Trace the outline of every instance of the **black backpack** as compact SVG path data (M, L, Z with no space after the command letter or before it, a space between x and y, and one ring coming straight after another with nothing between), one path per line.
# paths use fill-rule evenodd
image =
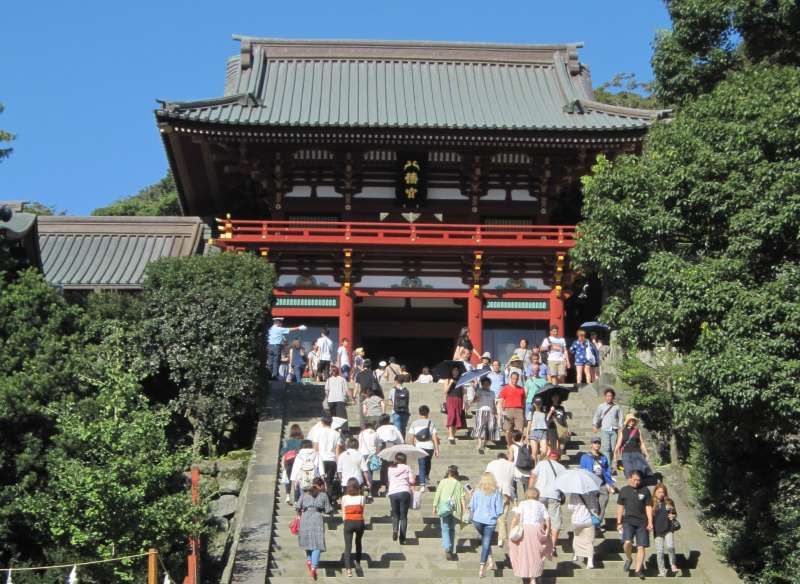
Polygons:
M393 408L396 413L402 414L406 414L409 412L410 392L405 388L399 388L395 390L393 402Z
M516 460L516 467L523 471L529 471L532 467L532 456L530 446L526 444L521 444L518 448Z
M426 426L416 431L415 436L416 440L420 442L428 442L432 440L432 434L430 429L431 423L429 419Z

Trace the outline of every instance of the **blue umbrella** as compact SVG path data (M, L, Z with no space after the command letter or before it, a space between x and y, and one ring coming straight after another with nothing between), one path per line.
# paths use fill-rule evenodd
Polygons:
M597 321L588 321L579 326L588 333L591 332L609 332L611 328L607 325Z
M465 385L473 381L481 378L488 375L490 372L490 370L481 368L482 369L474 369L463 374L459 379L455 387L460 387Z

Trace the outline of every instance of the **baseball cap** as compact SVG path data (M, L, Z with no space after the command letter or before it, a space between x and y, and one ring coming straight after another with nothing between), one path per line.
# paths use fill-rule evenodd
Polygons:
M601 443L601 439L598 437L593 437L590 442L593 443Z

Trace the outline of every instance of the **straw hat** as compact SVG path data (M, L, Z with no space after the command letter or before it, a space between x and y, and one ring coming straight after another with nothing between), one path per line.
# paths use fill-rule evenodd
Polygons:
M364 350L363 347L359 347L354 350L355 354L363 355L364 354Z
M627 426L631 420L635 421L638 425L639 419L632 413L628 413L625 418L625 420L624 425Z

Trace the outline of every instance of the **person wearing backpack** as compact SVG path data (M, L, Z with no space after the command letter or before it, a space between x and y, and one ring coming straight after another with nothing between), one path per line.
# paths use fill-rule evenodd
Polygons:
M414 445L428 453L428 457L421 457L418 461L419 470L417 484L422 487L427 486L427 481L431 475L431 465L433 456L439 457L440 444L437 428L429 418L430 412L428 405L423 405L418 408L419 415L419 419L413 422L408 432L410 439L409 443Z
M322 476L324 472L324 468L318 453L314 448L311 440L304 439L301 444L300 448L295 457L292 466L290 478L295 490L297 501L300 493L311 488L314 479Z
M392 403L392 411L391 415L393 424L404 437L410 415L410 393L408 389L403 386L402 381L398 376L393 381L394 385L390 392L389 397Z
M551 535L553 546L553 556L557 558L557 541L562 522L561 515L561 506L564 502L565 498L563 493L555 488L555 479L566 470L564 466L558 462L560 458L559 450L552 449L548 454L548 458L538 462L531 475L529 484L536 487L540 494L540 500L547 508L551 521Z
M466 506L466 491L459 479L459 471L456 465L450 465L447 470L445 478L438 483L433 500L433 514L440 519L442 545L447 561L456 561L457 557L455 553L456 549L455 527L457 523L462 523Z
M297 454L301 447L304 436L302 430L298 424L292 424L289 430L289 437L284 440L284 445L280 451L281 461L282 481L285 485L286 495L285 503L290 504L292 501L292 484L290 479L294 462ZM294 494L294 501L299 497L299 492Z
M515 488L514 490L516 495L516 483L521 484L523 492L527 489L532 469L534 465L533 462L532 450L529 444L524 440L524 436L522 432L518 430L514 430L512 434L512 444L509 446L508 453L509 460L513 462L516 468Z

